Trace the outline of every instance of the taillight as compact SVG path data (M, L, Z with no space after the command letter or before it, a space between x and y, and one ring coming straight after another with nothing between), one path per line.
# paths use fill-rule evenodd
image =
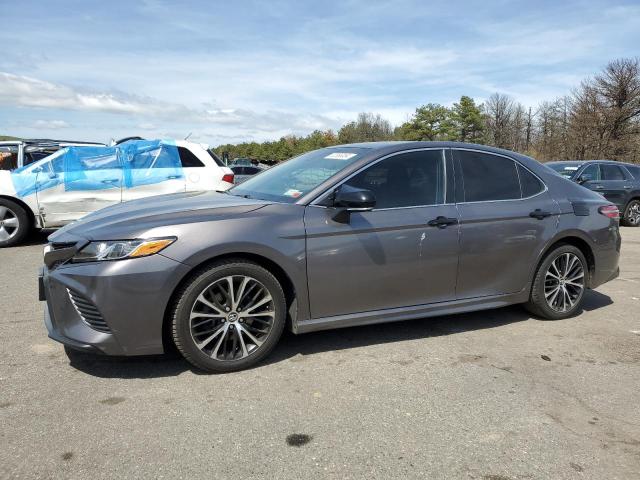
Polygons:
M234 183L234 174L224 174L221 180L229 183Z
M605 205L607 206L602 206L598 208L599 213L610 218L613 218L619 220L620 218L620 213L618 207L614 205Z

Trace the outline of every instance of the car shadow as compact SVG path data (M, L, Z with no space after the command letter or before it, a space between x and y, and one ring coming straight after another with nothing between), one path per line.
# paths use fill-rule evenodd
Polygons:
M512 323L530 320L531 316L525 309L518 305L508 307L462 314L444 316L323 331L299 335L286 332L276 348L258 367L281 362L296 356L348 349L449 335L477 330L499 328ZM70 366L89 375L104 378L141 379L176 376L186 371L190 371L196 374L207 374L189 365L176 351L161 355L134 357L113 357L96 355L65 348ZM584 310L591 311L604 307L613 303L609 296L591 290L586 293L584 301Z
M56 230L48 229L44 229L42 230L34 230L28 234L26 238L21 242L19 246L24 246L43 245L47 243L47 237L52 234Z

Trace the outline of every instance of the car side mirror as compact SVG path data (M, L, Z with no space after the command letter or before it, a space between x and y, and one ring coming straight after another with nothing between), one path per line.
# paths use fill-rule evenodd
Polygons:
M332 219L340 223L348 223L350 219L350 212L367 211L372 210L376 203L375 196L372 191L349 186L343 184L334 192L333 206L339 210L337 212Z
M588 182L589 181L593 180L592 179L589 175L582 175L578 177L577 182L577 183L581 185Z

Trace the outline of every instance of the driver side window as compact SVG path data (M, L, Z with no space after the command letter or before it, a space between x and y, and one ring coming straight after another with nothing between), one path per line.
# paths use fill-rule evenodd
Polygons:
M435 205L444 203L444 156L442 150L425 150L421 151L402 153L382 160L356 175L345 183L350 186L372 191L376 199L375 209L397 208L404 207Z
M601 181L600 169L598 164L591 164L586 167L581 174L580 177L584 177L588 181Z

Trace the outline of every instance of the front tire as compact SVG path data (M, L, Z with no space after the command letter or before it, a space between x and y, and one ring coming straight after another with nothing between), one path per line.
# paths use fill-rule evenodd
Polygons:
M28 214L22 206L10 200L4 198L0 198L0 248L10 247L16 245L22 241L30 231L31 223Z
M584 255L578 248L571 245L560 245L548 253L539 265L534 278L529 301L524 305L530 312L539 317L551 320L561 319L570 317L581 311L589 273L588 264Z
M640 200L634 199L629 202L623 214L621 221L622 225L626 226L635 227L640 226Z
M202 370L219 373L241 370L255 365L270 353L277 343L283 331L286 319L286 302L282 288L277 279L264 268L254 263L242 260L226 260L198 270L177 294L172 316L172 332L175 345L188 362Z

